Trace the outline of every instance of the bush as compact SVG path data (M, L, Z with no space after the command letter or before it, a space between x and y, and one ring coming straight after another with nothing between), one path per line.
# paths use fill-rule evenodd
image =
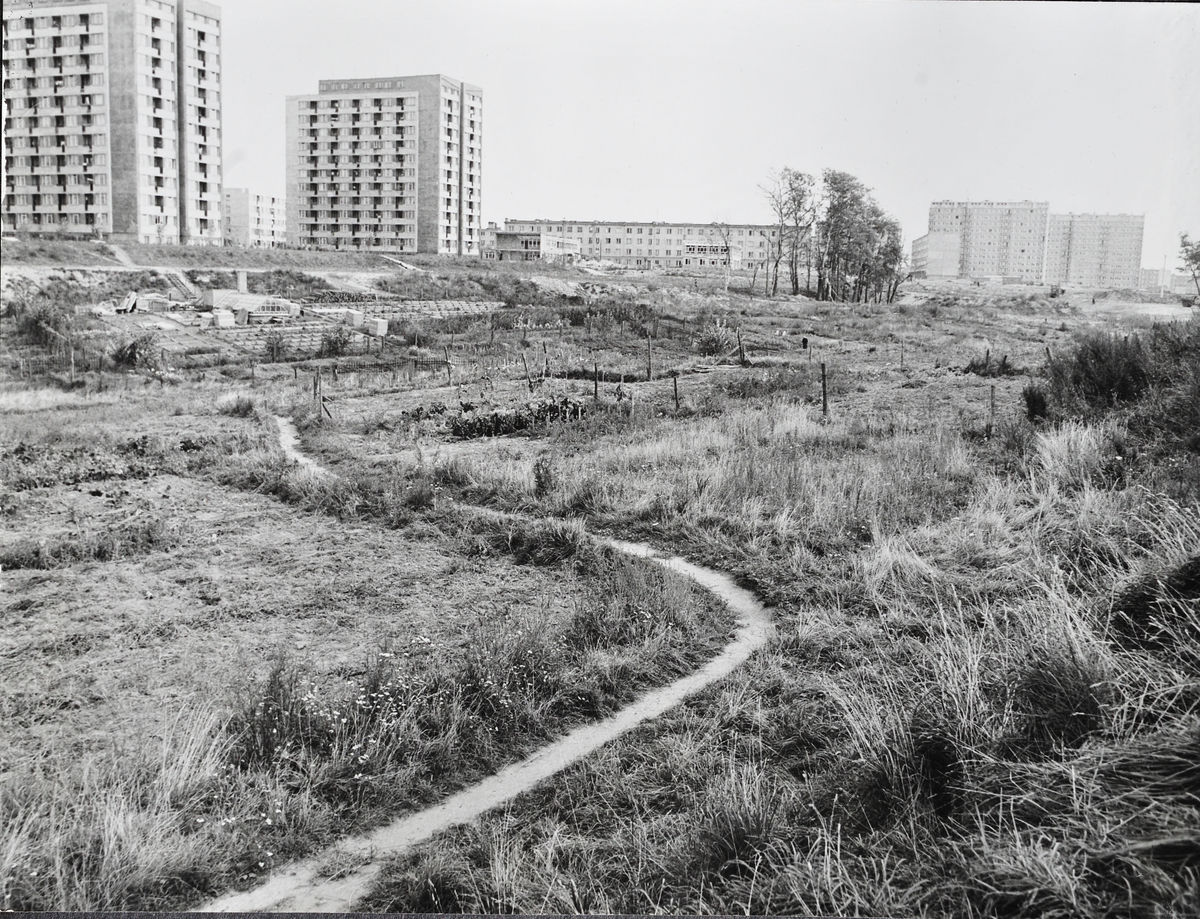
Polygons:
M992 361L991 352L987 350L983 358L975 357L970 360L964 368L965 372L985 377L1000 377L1022 374L1022 370L1009 362L1007 355L1003 355L999 361Z
M1022 398L1024 402L1026 416L1030 422L1034 423L1048 419L1049 415L1048 394L1043 386L1033 383L1029 383L1022 389Z
M351 351L352 334L345 328L336 328L322 334L321 342L318 351L318 357L339 357L347 354Z
M253 414L256 408L256 403L253 397L245 393L234 395L221 400L217 403L217 411L222 414L234 417L247 417Z
M132 369L154 368L158 366L160 352L158 334L154 332L147 332L120 344L111 352L110 357L117 366Z
M1070 407L1080 404L1093 411L1109 409L1116 405L1132 401L1141 396L1152 382L1150 356L1138 335L1123 336L1094 332L1083 336L1069 355L1051 364L1050 383L1051 391L1060 405Z
M717 318L696 337L695 342L696 347L700 354L706 356L722 356L728 354L732 349L736 340L735 332L727 324L724 319Z

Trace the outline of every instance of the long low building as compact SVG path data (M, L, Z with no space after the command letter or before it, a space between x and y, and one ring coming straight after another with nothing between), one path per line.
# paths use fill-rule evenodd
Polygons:
M694 268L707 269L729 267L734 270L763 268L767 263L779 232L774 225L704 223L579 221L532 219L505 219L505 233L545 234L578 242L581 256L634 268Z

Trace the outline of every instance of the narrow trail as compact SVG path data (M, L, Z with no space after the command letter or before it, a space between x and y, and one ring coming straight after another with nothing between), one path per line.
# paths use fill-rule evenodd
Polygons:
M593 536L600 543L631 556L648 559L684 575L726 602L739 618L736 634L720 653L691 674L642 694L633 702L602 721L581 725L524 759L426 809L401 818L370 833L343 840L330 850L282 869L271 880L249 891L229 894L207 904L201 912L249 911L348 912L369 890L387 858L400 854L452 827L468 823L525 792L628 731L666 712L697 692L733 672L767 642L774 631L769 610L748 591L736 585L730 576L679 558L662 555L648 545ZM296 449L297 431L288 419L278 418L281 447L287 455L319 475L333 474ZM336 853L339 863L356 865L331 877L322 875L321 867Z

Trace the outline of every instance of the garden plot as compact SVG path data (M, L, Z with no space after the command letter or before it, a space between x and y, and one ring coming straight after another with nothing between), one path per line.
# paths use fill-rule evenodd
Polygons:
M506 308L506 304L498 301L411 300L403 301L365 301L354 304L354 308L359 310L369 317L402 320L437 319L477 316L483 316Z
M267 355L273 347L278 347L283 353L312 354L318 353L329 336L339 329L348 337L348 352L364 352L369 351L373 340L365 334L343 326L336 326L324 321L303 321L255 326L238 326L231 328L207 330L207 340L230 344L250 354Z

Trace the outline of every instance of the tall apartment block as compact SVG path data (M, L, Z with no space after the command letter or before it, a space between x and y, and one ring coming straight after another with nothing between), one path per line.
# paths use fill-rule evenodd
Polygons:
M289 245L302 247L372 249L403 253L478 254L481 248L482 130L482 89L440 74L385 78L320 81L316 95L290 96L287 100L287 232Z
M1045 235L1049 204L1045 202L962 202L940 201L930 205L928 234L913 242L913 271L929 277L996 277L1041 283L1044 270Z
M1121 289L1136 289L1140 286L1144 215L1050 214L1047 234L1046 283Z
M505 231L549 234L580 242L581 255L632 267L717 267L726 265L726 247L731 268L738 269L762 268L768 260L778 230L774 225L681 223L621 221L617 222L505 219Z
M219 7L202 0L25 0L6 4L3 13L4 139L2 223L5 230L38 234L94 235L148 243L221 244L221 20Z
M235 188L225 187L223 194L223 209L222 216L226 244L245 247L280 247L286 245L286 229L285 206L282 198L257 194L246 188Z

